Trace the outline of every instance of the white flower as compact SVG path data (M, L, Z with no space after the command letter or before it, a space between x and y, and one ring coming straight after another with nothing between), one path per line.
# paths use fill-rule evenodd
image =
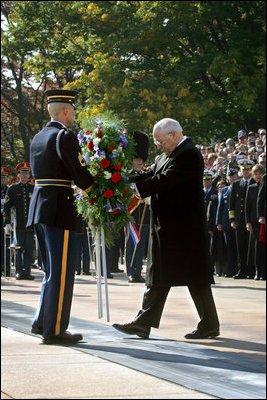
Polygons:
M113 176L112 175L110 172L106 171L104 173L104 178L108 180L109 179Z
M88 152L87 152L84 157L84 159L86 163L86 165L89 165L90 163L90 156Z
M101 140L100 138L97 138L93 139L93 144L97 146L98 146L98 145Z

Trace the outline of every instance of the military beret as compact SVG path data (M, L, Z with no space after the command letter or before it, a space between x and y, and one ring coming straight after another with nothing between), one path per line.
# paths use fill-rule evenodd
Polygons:
M253 160L247 159L242 159L238 161L238 163L241 169L251 169L254 165L255 164Z
M54 89L52 90L46 90L44 94L48 97L47 98L48 104L53 103L58 103L56 102L65 103L71 104L74 108L76 108L75 103L75 97L78 93L79 92L72 90Z
M18 164L15 169L16 169L17 172L24 171L30 171L30 163L28 162L24 162L19 164Z
M135 156L136 158L140 158L144 161L146 161L148 157L149 143L149 139L147 134L141 131L134 131L133 133L133 137L136 145L135 150Z
M1 167L1 175L9 176L11 173L11 172L8 168L4 167Z
M203 175L203 180L209 180L213 179L214 175L212 171L205 169Z

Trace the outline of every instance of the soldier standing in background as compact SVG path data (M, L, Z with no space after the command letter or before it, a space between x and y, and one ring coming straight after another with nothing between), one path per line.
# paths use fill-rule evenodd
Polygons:
M8 250L7 252L7 239L5 238L4 229L5 224L3 211L4 205L4 201L8 187L8 177L9 177L11 173L9 169L5 167L1 167L1 269L2 273L6 273L6 275L10 276L10 254ZM5 268L5 264L6 266L6 271ZM6 239L6 244L5 242Z
M229 209L229 216L231 223L231 227L235 229L236 243L237 244L238 270L237 274L234 277L234 279L242 279L247 278L248 274L248 264L247 266L248 255L249 233L246 228L245 213L245 201L247 189L248 186L255 183L255 181L251 176L251 170L254 164L253 160L246 159L242 159L238 162L241 169L242 175L242 179L233 182L230 196Z
M33 185L28 182L30 175L30 163L26 162L16 165L16 170L19 175L20 182L12 184L7 191L4 204L4 213L6 220L7 230L11 230L11 208L14 207L15 211L16 229L13 233L16 237L17 244L20 248L16 252L16 280L33 280L34 278L31 274L31 266L33 262L34 234L33 229L26 227L30 202L33 190Z

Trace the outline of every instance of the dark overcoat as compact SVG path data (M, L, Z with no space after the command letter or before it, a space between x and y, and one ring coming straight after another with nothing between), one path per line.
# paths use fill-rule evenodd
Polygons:
M149 173L141 175L135 179L136 186L142 198L151 196L151 219L150 242L149 248L150 254L147 267L146 286L160 285L165 286L176 286L194 284L209 284L214 283L212 270L210 265L206 232L207 228L203 191L203 176L204 164L202 156L190 138L186 138L173 152L169 157L163 154L159 157Z

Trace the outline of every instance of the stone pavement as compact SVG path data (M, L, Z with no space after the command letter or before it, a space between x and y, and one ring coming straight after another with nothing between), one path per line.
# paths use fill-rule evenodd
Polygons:
M91 276L76 276L75 281L70 327L70 332L82 332L84 341L74 346L46 346L41 344L41 337L30 333L31 323L39 300L42 272L33 268L34 281L17 281L13 278L1 278L2 290L2 339L1 398L32 399L30 398L87 399L105 398L122 399L140 398L145 399L210 399L215 398L236 399L265 398L265 282L250 280L236 280L218 277L213 287L213 291L221 324L221 336L215 339L192 341L188 341L182 336L195 328L198 321L197 315L186 287L172 288L168 297L159 329L152 329L152 334L149 340L143 340L134 336L128 336L114 330L111 325L115 322L123 323L131 321L140 307L145 286L140 283L129 284L124 273L114 274L114 279L108 281L110 321L106 321L104 287L102 287L104 318L98 319L98 308L96 278Z

